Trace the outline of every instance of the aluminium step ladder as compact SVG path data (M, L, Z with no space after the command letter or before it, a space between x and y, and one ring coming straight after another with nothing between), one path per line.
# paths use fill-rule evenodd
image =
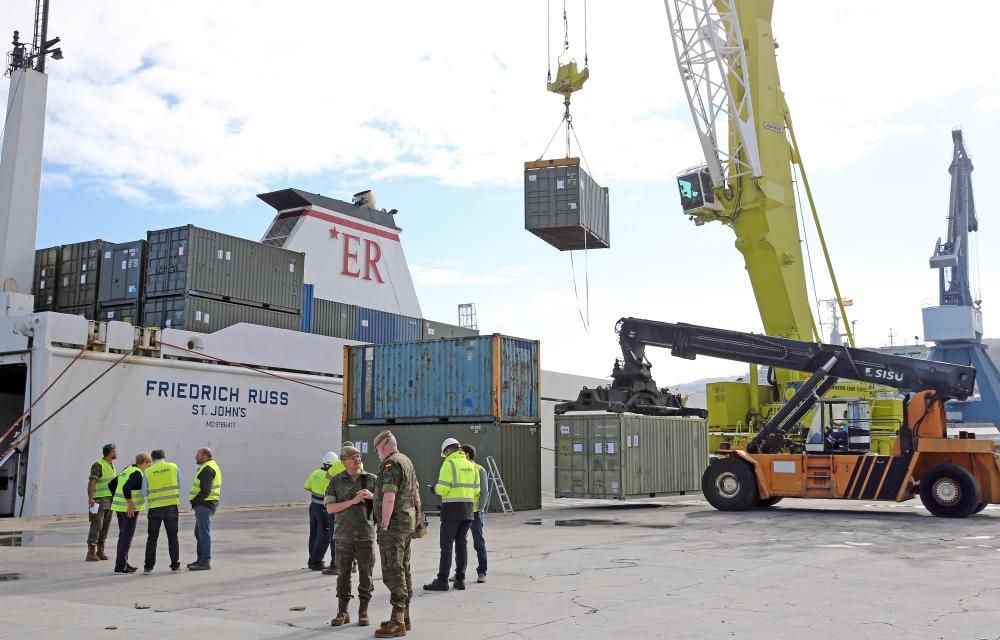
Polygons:
M482 511L485 515L489 507L489 502L494 492L499 497L502 511L505 515L514 515L515 512L506 489L497 464L493 456L487 456L486 461L487 483L492 486L492 490L487 498L486 504L483 506Z

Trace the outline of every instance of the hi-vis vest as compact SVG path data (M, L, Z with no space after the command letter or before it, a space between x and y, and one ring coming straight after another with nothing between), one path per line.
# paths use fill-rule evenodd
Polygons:
M325 493L330 481L331 476L327 469L320 468L313 471L308 477L303 488L311 492L311 502L322 505L324 502Z
M148 467L146 471L148 494L148 508L153 508L179 505L179 489L178 468L176 464L161 460Z
M211 467L215 472L215 476L210 494L204 499L207 501L219 501L221 496L222 476L220 468L214 460L208 460L200 466L196 472L194 480L189 495L189 499L193 500L197 496L200 491L200 483L198 476L205 467Z
M105 498L110 498L112 495L108 487L112 479L116 476L116 472L113 466L106 459L102 458L95 463L100 465L102 470L102 476L95 481L94 494L94 499Z
M127 512L128 508L128 502L124 495L123 489L125 484L134 471L142 471L134 465L128 465L117 477L117 483L111 506L111 510L117 512ZM137 490L131 492L131 499L137 512L142 511L145 505L145 499L142 495L141 490Z
M448 456L444 461L441 466L435 491L441 498L442 504L453 503L474 503L476 494L479 489L479 474L476 465L469 460L462 451L458 451Z

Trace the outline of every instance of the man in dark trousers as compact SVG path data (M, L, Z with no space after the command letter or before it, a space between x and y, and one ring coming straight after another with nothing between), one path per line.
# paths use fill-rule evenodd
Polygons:
M113 512L110 510L113 494L109 488L109 484L117 475L113 463L116 458L116 447L114 443L108 443L102 448L103 457L92 464L87 487L90 526L87 540L88 550L86 557L87 561L109 560L104 548Z
M369 626L368 605L373 593L373 581L375 530L372 498L377 479L375 475L363 471L360 451L352 446L344 446L340 453L340 460L346 469L330 478L325 494L325 509L332 514L337 514L334 527L336 554L343 568L337 579L338 613L331 621L331 626L341 626L350 622L348 607L351 597L351 565L356 559L359 571L358 584L359 608L358 613L358 626Z
M465 573L467 565L467 535L472 522L475 495L479 488L478 470L460 449L460 444L455 438L448 438L442 443L441 454L444 459L433 491L441 497L440 518L440 555L438 576L422 588L427 591L449 591L448 579L454 552L456 565L454 589L465 590Z
M473 545L477 555L477 583L486 583L487 565L487 552L483 529L484 525L485 509L489 502L489 487L485 468L476 463L476 450L471 444L462 444L461 449L477 469L478 473L479 489L475 492L473 520L470 529L473 540Z
M212 451L207 448L201 448L196 453L196 462L199 466L189 493L189 497L196 519L196 523L194 532L197 544L197 560L187 565L189 570L211 570L211 522L221 497L222 477L221 470L214 459Z
M145 500L142 494L144 471L151 463L151 457L143 452L136 455L134 464L125 468L109 485L113 495L111 510L117 514L119 533L114 571L117 574L128 574L137 572L137 568L128 563L128 553L130 549L139 515L145 506Z
M156 561L156 551L161 522L166 532L171 571L180 571L178 528L179 480L177 464L165 461L165 452L161 449L151 451L152 464L146 471L148 519L148 529L145 553L144 574L151 573Z
M310 495L309 511L308 569L315 571L321 571L326 575L337 574L336 553L333 536L334 517L323 504L329 483L332 477L344 470L344 465L339 461L336 453L331 451L324 454L321 467L311 472L304 484L304 488ZM329 549L331 556L330 566L325 568L324 559Z

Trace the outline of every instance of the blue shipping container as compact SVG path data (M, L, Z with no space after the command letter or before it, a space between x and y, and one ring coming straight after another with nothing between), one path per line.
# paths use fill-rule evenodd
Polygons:
M312 284L303 284L303 290L301 320L301 326L300 331L308 333L312 333L313 319L313 310L314 288Z
M353 346L346 347L348 368L345 374L346 411L344 417L345 424L386 424L416 422L511 422L534 423L540 420L539 342L495 335L402 343Z
M357 313L354 339L365 342L376 344L419 340L421 336L421 320L388 312L358 307Z

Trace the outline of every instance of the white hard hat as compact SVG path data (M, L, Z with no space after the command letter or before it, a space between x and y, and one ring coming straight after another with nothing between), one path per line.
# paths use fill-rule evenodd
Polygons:
M448 448L454 446L458 446L460 445L459 441L454 438L449 437L443 441L441 448L442 452Z
M325 453L323 457L323 465L331 465L338 460L338 455L334 452L330 451Z

